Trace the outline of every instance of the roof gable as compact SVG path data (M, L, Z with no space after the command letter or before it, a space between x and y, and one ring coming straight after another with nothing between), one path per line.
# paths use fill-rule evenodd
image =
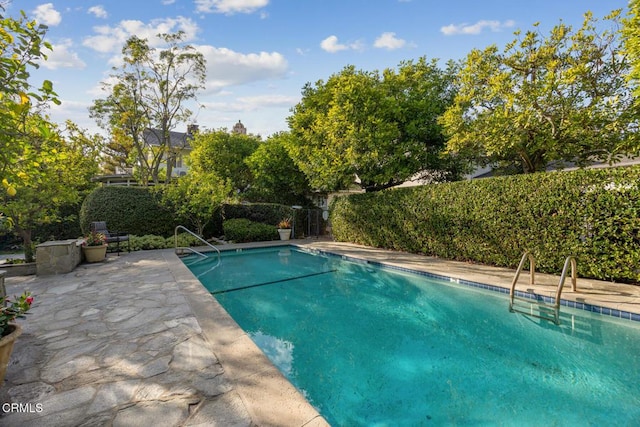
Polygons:
M172 148L186 149L190 150L189 140L193 137L191 134L184 132L169 131L170 144ZM144 129L143 136L145 143L151 146L161 146L160 142L162 139L162 131L159 129Z

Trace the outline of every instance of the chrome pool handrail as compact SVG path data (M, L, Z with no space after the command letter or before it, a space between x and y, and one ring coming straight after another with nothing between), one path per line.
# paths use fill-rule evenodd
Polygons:
M175 247L176 253L178 249L184 250L188 250L199 255L203 257L209 257L203 253L189 247L178 247L178 230L182 230L185 231L203 243L216 251L218 256L218 262L214 268L220 265L221 261L221 253L219 249L202 238L182 225L177 225L174 231L174 237Z
M556 292L553 306L540 301L521 298L515 296L515 287L522 269L527 258L530 260L530 284L535 285L534 271L535 267L535 259L527 250L523 255L513 280L510 291L509 311L514 312L516 311L536 317L553 321L556 325L560 324L559 316L561 301L561 296L563 288L567 275L569 266L571 266L572 292L577 292L577 262L575 256L568 256L565 261ZM514 308L514 300L525 301L531 303L531 308L528 312L521 309ZM533 313L533 305L535 304L542 310L549 310L553 309L553 317L546 316L546 313L538 315Z

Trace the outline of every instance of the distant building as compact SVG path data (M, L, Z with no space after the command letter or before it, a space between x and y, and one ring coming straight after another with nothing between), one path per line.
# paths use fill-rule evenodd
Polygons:
M168 156L173 162L173 167L172 176L181 176L185 175L188 169L185 160L191 150L189 142L193 135L198 132L198 125L192 124L187 126L187 132L182 132L170 131L169 136L170 144L172 153ZM143 138L148 146L159 146L161 139L160 130L156 129L146 129L143 134ZM166 154L164 161L166 169Z
M170 131L169 134L171 149L172 153L167 157L165 153L162 168L166 168L166 159L169 157L173 163L172 177L183 176L188 172L188 166L185 161L192 149L189 142L198 131L199 129L198 125L192 124L187 126L187 132L182 132ZM134 176L132 168L117 168L114 174L96 176L91 180L103 183L105 185L134 185L138 184ZM144 129L143 136L145 142L148 147L156 147L160 145L161 137L160 130L156 129ZM239 119L232 129L232 133L236 134L247 135L247 129Z
M246 135L247 134L247 130L245 126L242 124L240 120L234 125L234 126L232 130L233 133L238 134Z

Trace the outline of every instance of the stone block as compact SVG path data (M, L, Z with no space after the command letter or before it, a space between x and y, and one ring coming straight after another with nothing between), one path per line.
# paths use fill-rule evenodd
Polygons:
M43 275L61 274L71 272L80 263L82 258L81 245L82 240L73 239L68 240L52 241L44 242L36 247L36 275Z

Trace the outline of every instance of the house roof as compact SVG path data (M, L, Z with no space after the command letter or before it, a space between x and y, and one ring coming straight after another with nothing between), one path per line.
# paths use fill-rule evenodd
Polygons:
M184 132L169 131L169 135L171 147L175 148L186 149L190 150L191 148L189 144L189 141L192 136L190 133ZM145 129L143 133L143 137L145 141L148 145L155 146L159 146L160 144L162 134L160 129Z

